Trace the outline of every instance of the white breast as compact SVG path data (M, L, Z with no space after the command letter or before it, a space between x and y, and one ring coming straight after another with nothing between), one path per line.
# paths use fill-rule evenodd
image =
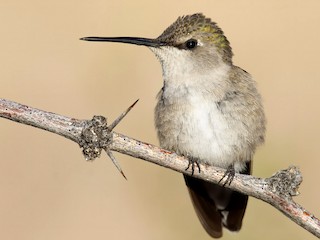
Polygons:
M215 102L209 102L204 100L201 96L193 95L188 98L188 109L184 109L180 112L177 112L176 118L171 121L180 130L176 137L176 145L181 153L192 156L210 164L224 168L226 168L234 162L237 157L234 149L237 144L238 139L237 132L233 129L230 128L228 121L219 109Z
M221 75L215 74L220 79L213 79L211 74L210 79L206 79L208 75L201 79L193 80L189 82L184 78L178 79L176 78L174 83L167 82L161 96L159 96L159 102L156 109L156 124L161 146L165 148L186 156L190 156L200 161L223 168L227 168L234 163L235 171L242 171L245 167L245 160L239 158L247 150L243 148L243 138L240 133L244 133L243 124L238 123L233 119L229 119L219 108L217 103L221 98L221 93L225 94L224 89L218 91L217 88L221 88ZM216 91L211 91L214 87ZM212 92L217 92L217 96Z

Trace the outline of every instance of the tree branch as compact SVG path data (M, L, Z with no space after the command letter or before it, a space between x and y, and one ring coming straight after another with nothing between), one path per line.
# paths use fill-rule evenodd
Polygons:
M135 103L119 116L116 121L108 126L105 118L101 116L94 116L92 120L80 120L63 116L53 113L44 111L0 98L0 117L39 128L48 131L58 134L71 140L79 144L82 149L86 160L92 160L100 156L102 150L106 151L120 172L124 175L120 167L110 151L115 151L151 162L178 172L191 175L191 171L185 170L188 165L188 159L171 152L147 143L142 142L112 131L112 130L130 110ZM236 174L231 185L225 185L231 189L240 192L264 201L270 204L286 215L293 221L314 235L320 238L320 221L314 215L292 200L292 196L298 195L298 188L302 181L302 175L297 167L291 166L288 169L279 171L269 178L264 179L255 177L248 175ZM225 170L216 167L200 164L201 173L196 172L193 176L210 182L217 183L223 177Z

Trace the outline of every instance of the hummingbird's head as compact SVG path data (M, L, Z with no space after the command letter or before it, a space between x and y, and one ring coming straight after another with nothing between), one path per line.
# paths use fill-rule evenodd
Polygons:
M202 13L196 13L198 14L188 15L180 17L161 34L156 40L163 44L162 49L166 46L175 48L183 52L195 61L199 58L204 59L210 62L216 62L220 60L231 65L232 61L232 50L229 43L222 30L210 18L206 18ZM162 53L161 48L158 50L154 48L154 52L161 58Z
M183 73L198 72L197 71L203 72L206 68L211 70L221 66L228 66L232 64L232 51L229 42L219 27L213 22L202 14L198 13L199 14L188 15L180 17L157 38L153 39L136 37L89 37L81 38L81 40L107 42L119 42L147 46L153 51L160 61L163 67L164 73L172 73L177 72Z

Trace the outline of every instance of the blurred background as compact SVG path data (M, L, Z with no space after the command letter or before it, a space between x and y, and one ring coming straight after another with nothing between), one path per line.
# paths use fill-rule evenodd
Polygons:
M81 119L88 119L97 114L107 116L110 122L139 97L139 102L115 131L149 143L158 144L153 123L153 111L155 104L155 97L162 85L161 68L157 60L147 48L120 44L84 42L77 39L86 36L131 36L156 37L180 15L202 12L213 19L224 31L230 42L234 52L234 63L251 73L258 83L258 88L263 96L268 122L266 144L258 149L254 163L254 176L268 177L278 170L293 165L300 166L304 179L300 189L301 195L294 199L319 218L320 147L320 109L319 105L320 75L319 57L320 53L320 2L316 0L300 1L293 0L191 1L99 0L67 1L57 0L37 1L1 0L0 5L0 56L0 97L49 111ZM0 118L0 239L168 239L210 239L201 226L194 212L181 174L120 154L115 154L129 180L123 179L106 155L92 162L85 161L78 146L70 141L56 135ZM224 232L224 239L313 239L314 237L266 203L250 198L243 228L239 234Z

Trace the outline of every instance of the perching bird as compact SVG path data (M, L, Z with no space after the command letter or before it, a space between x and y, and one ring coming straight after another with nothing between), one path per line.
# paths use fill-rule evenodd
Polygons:
M203 163L226 169L228 175L232 177L236 173L250 174L252 157L257 147L264 142L265 130L265 117L260 95L257 90L255 81L246 71L234 65L232 61L232 51L229 42L218 25L202 14L194 14L180 17L156 39L125 37L115 38L93 37L84 38L81 40L96 41L121 42L147 46L154 52L162 65L164 84L158 95L158 100L155 110L155 124L161 147L187 157L194 163ZM247 196L228 189L223 186L184 175L195 210L203 226L210 236L217 238L222 236L222 226L234 232L240 230L247 203Z

